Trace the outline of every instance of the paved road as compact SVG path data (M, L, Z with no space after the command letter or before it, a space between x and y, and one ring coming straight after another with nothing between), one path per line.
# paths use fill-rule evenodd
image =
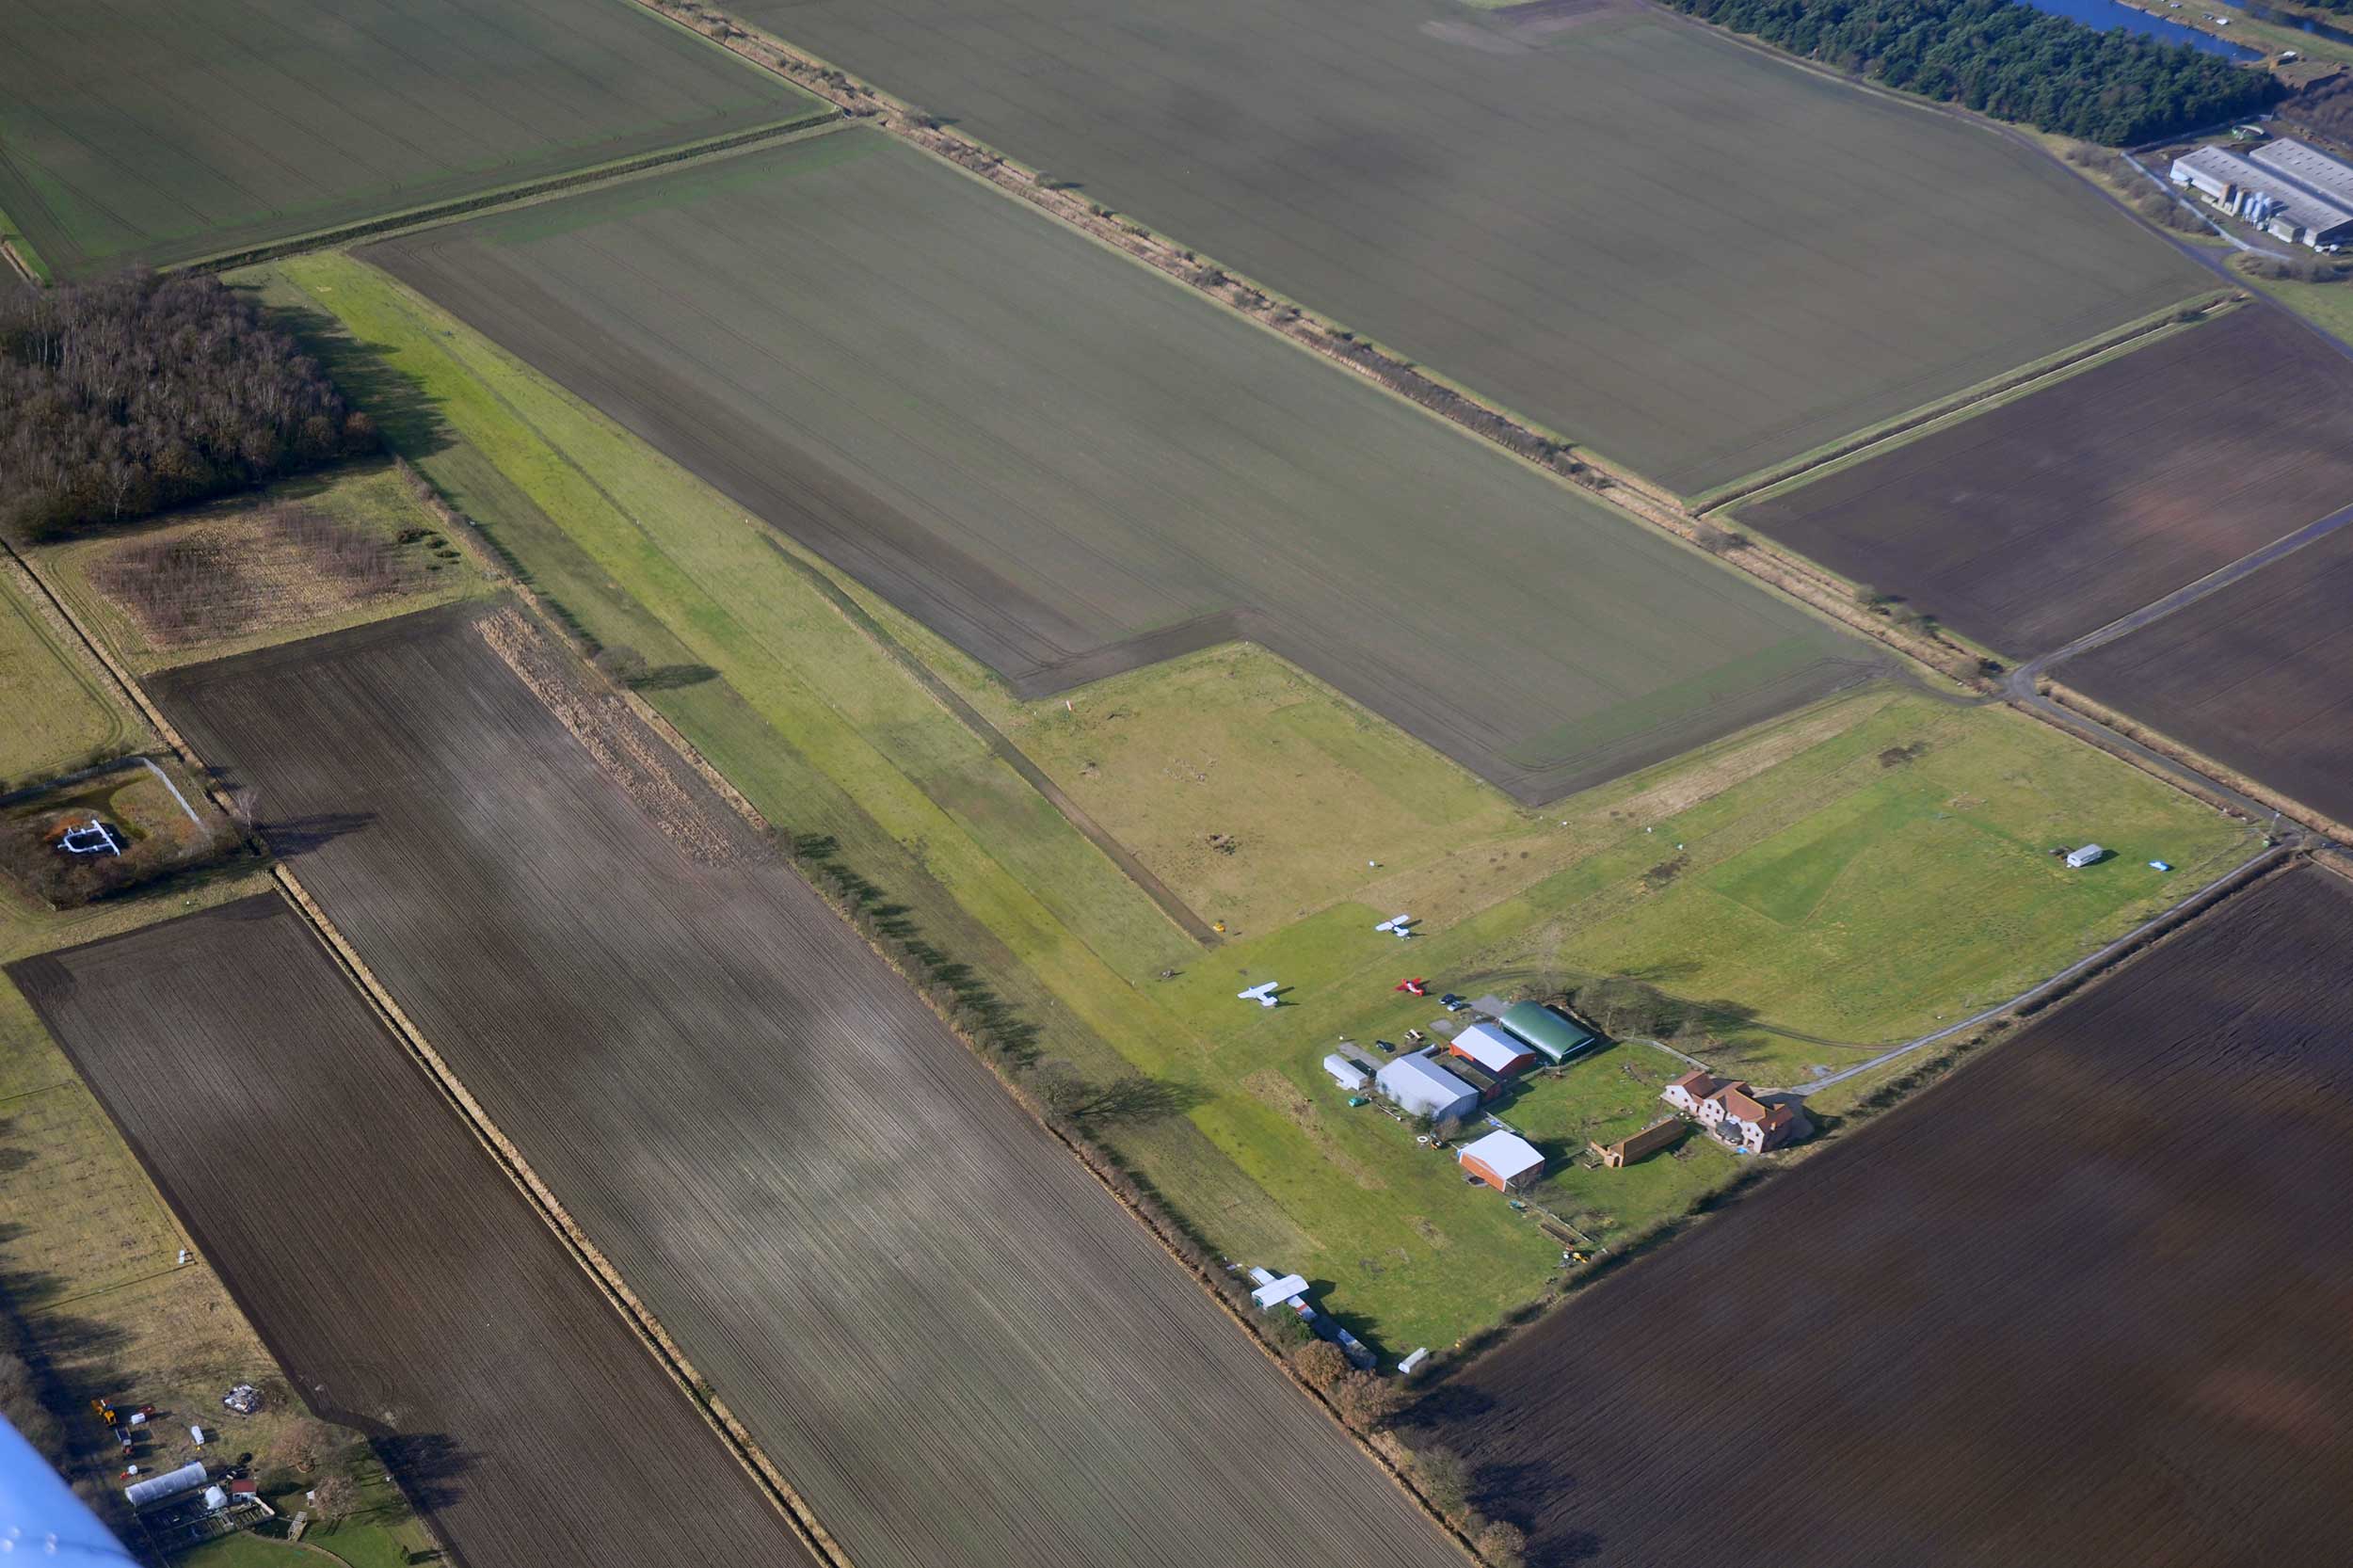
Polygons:
M1783 1092L1801 1098L1889 1064L1943 1040L1961 1034L2016 1008L2025 1005L2107 964L2150 934L2238 880L2292 853L2292 844L2270 844L2119 939L2017 996L1963 1019L1891 1048L1855 1065Z

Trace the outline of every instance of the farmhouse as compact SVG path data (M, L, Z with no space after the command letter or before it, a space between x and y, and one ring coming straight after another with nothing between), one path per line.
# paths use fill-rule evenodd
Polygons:
M2353 237L2353 168L2294 139L2281 137L2243 156L2220 147L2201 148L2176 159L2171 168L2172 182L2198 191L2208 203L2290 242L2330 250Z
M1589 1146L1608 1169L1623 1168L1679 1141L1685 1132L1688 1123L1671 1115L1634 1134L1608 1144L1594 1141Z
M1402 1056L1381 1067L1376 1079L1381 1092L1409 1113L1439 1119L1463 1116L1476 1111L1481 1096L1468 1083L1430 1060L1429 1050Z
M1533 1001L1523 1001L1503 1009L1496 1019L1502 1029L1557 1065L1595 1047L1602 1036L1554 1009Z
M1812 1124L1793 1104L1768 1105L1755 1097L1744 1080L1721 1080L1704 1071L1695 1071L1672 1081L1659 1096L1673 1107L1695 1117L1711 1135L1735 1149L1758 1155L1802 1139L1812 1131Z
M1698 1116L1703 1103L1726 1082L1703 1070L1695 1070L1672 1081L1659 1096L1676 1110L1689 1115Z
M1499 1130L1490 1133L1462 1149L1457 1158L1464 1170L1499 1191L1513 1192L1532 1184L1543 1174L1544 1157L1535 1147L1512 1132Z
M1450 1054L1479 1064L1498 1077L1509 1077L1535 1064L1536 1056L1519 1039L1494 1026L1475 1024L1462 1030L1448 1048Z

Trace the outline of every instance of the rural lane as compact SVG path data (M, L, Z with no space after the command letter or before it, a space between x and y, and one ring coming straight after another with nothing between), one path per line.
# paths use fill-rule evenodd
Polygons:
M2230 803L2253 820L2280 823L2281 813L2226 785L2192 766L2124 736L2109 727L2057 703L2037 691L2037 681L2049 667L2133 633L2215 595L2353 522L2353 505L2348 505L2126 616L2017 667L2006 679L2004 696L2009 700L2131 756L2144 765L2183 779Z

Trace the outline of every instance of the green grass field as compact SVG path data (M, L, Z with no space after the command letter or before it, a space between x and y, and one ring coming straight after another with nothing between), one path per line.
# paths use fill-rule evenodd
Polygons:
M0 573L0 711L8 715L0 725L0 789L18 787L87 763L95 754L143 742L146 730L115 697L85 653L67 648L64 630L55 623L12 568Z
M17 0L0 59L0 229L20 235L56 275L77 278L128 264L181 261L472 195L806 115L817 105L785 83L625 0L584 0L560 8L471 0L194 0L162 8L142 0Z
M2353 282L2320 284L2268 281L2249 279L2247 285L2261 290L2342 340L2353 343Z
M1232 1257L1305 1272L1341 1314L1390 1350L1449 1344L1544 1288L1561 1246L1374 1109L1351 1110L1318 1064L1337 1036L1392 1038L1437 1011L1389 988L1407 973L1466 988L1634 973L1679 996L1736 1000L1758 1020L1703 1043L1726 1064L1768 1083L1791 1081L2047 975L2241 851L2243 830L2149 779L2004 709L1963 709L1882 684L1827 702L1546 810L1524 810L1299 673L1256 651L1222 649L1027 705L900 616L858 597L1188 900L1233 927L1231 941L1204 952L715 492L386 277L346 257L314 255L253 274L269 297L334 314L346 337L320 342L339 372L370 375L423 413L391 433L586 634L696 676L646 695L780 824L837 837L844 859L905 904L928 937L988 972L1041 1027L1044 1049L1094 1072L1130 1063L1202 1096L1188 1115L1115 1134L1122 1151ZM1630 1043L1529 1087L1506 1112L1563 1149L1640 1128L1673 1058ZM1680 1212L1736 1167L1705 1144L1625 1172L1556 1170L1539 1196L1607 1240ZM2045 850L2095 836L2121 853L2094 873L2063 873ZM1369 926L1401 908L1425 916L1432 933L1405 949ZM1233 992L1268 978L1294 987L1280 1010L1243 1006ZM1233 835L1234 856L1205 847L1209 831ZM2139 863L2161 856L2180 868L2169 880Z

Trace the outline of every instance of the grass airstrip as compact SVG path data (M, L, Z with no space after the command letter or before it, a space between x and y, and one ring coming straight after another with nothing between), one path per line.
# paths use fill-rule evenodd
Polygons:
M2128 927L2244 852L2247 830L2006 709L1963 707L1882 682L1545 809L1524 809L1313 680L1253 648L1224 647L1029 704L854 584L820 584L736 504L389 278L350 258L321 254L246 274L271 300L310 311L338 378L380 392L392 438L581 632L645 660L644 694L780 826L833 838L842 859L905 904L929 939L991 975L1039 1027L1041 1049L1093 1073L1130 1064L1190 1089L1190 1112L1111 1138L1229 1256L1305 1272L1338 1312L1390 1349L1449 1343L1544 1288L1561 1246L1372 1108L1349 1109L1318 1063L1337 1038L1391 1038L1436 1011L1390 988L1408 974L1463 990L1635 975L1676 997L1734 1004L1677 1047L1767 1084L1790 1084L2016 991ZM1522 1092L1504 1115L1562 1152L1643 1126L1674 1057L1631 1041ZM1622 1173L1559 1167L1536 1197L1605 1243L1678 1213L1735 1171L1733 1159L1705 1143ZM1198 946L904 665L910 653L948 681L1196 912L1229 926L1220 946ZM2091 872L2068 873L2047 851L2095 838L2118 853ZM1369 927L1401 909L1422 916L1431 934L1404 947ZM1233 992L1262 979L1292 988L1277 1010L1244 1007ZM846 593L880 634L840 611Z

